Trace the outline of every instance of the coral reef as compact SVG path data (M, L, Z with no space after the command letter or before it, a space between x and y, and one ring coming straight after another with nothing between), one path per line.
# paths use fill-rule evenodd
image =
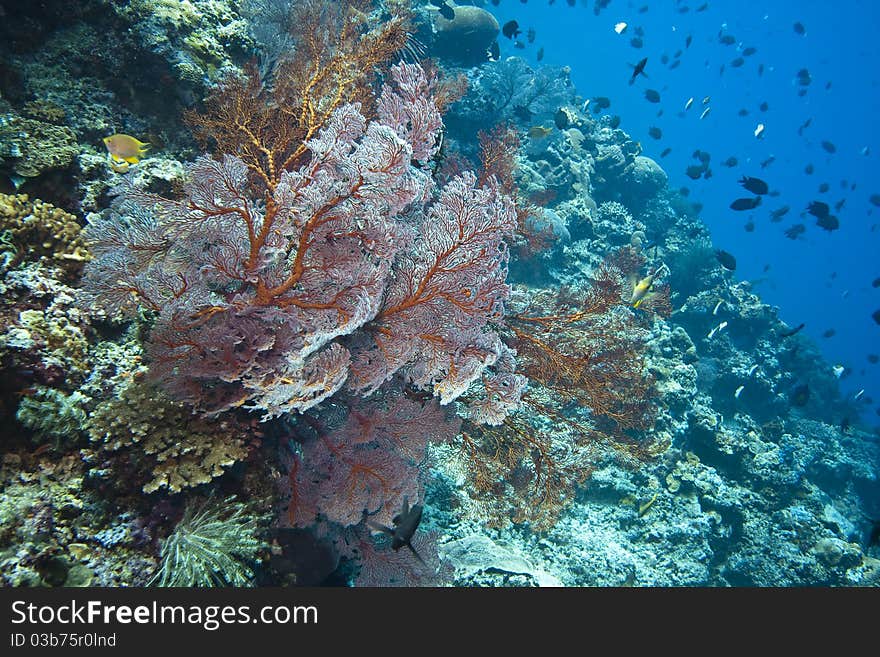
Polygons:
M699 207L669 188L665 172L613 118L585 105L564 68L532 68L518 56L491 63L485 55L500 29L489 8L454 4L455 19L442 18L435 3L307 0L13 2L0 27L0 183L17 193L0 196L0 521L0 583L11 586L492 585L880 586L878 441L858 420L859 405L840 396L836 375L809 339L790 330L752 288L719 265ZM150 155L123 174L113 169L100 140L121 131L151 144ZM411 553L386 535L409 504L420 509ZM421 63L421 41L440 64Z

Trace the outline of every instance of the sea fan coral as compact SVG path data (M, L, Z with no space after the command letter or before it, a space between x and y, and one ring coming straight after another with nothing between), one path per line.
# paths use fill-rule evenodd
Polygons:
M184 199L171 200L126 186L112 216L88 228L97 258L86 270L86 286L98 306L130 314L142 307L157 314L147 350L153 373L174 396L208 413L243 406L264 411L263 419L310 408L337 392L347 380L355 391L370 393L403 367L416 387L431 388L444 404L458 397L503 353L503 344L488 324L502 319L507 259L505 240L516 224L513 206L491 177L482 188L468 171L448 183L426 209L436 189L426 165L437 152L442 121L432 95L433 83L417 65L398 64L376 103L376 119L368 121L355 103L337 107L320 133L306 142L308 162L275 175L274 165L263 171L266 199L254 198L251 178L257 165L228 154L219 161L202 156L190 168Z

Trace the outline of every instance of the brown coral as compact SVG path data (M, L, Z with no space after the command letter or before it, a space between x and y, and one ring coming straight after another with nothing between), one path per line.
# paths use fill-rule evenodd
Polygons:
M149 479L143 485L143 491L149 493L164 488L173 493L208 482L223 474L225 468L245 458L247 454L246 438L250 428L228 417L221 419L206 419L192 414L186 406L171 401L150 385L137 381L124 390L119 397L100 404L90 418L87 428L93 442L100 444L105 451L123 453L141 475Z
M247 166L259 187L272 193L279 182L282 172L298 165L308 152L307 143L326 125L336 109L347 103L361 103L363 114L368 118L372 117L375 94L372 84L379 67L387 63L406 46L408 38L406 17L395 17L383 22L379 28L370 29L367 13L373 4L368 0L356 0L345 3L328 3L317 0L308 0L295 4L291 24L295 49L292 55L279 61L272 74L273 86L264 85L255 62L245 68L245 77L229 77L208 100L205 113L190 112L186 118L203 144L212 143L216 153L236 154Z
M0 233L8 233L7 242L11 242L15 252L13 264L23 261L41 261L57 265L69 276L73 278L79 275L83 265L90 257L88 250L81 235L82 227L75 216L40 200L30 201L26 194L10 195L0 194Z

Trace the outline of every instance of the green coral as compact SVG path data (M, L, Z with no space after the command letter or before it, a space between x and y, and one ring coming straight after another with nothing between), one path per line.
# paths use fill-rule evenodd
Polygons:
M161 587L251 586L254 574L248 563L256 560L259 552L266 546L257 536L258 519L247 511L244 505L229 498L222 501L209 502L199 505L191 504L170 536L162 543L160 568L154 581Z
M99 404L89 419L87 429L93 442L98 443L108 452L125 452L128 461L147 464L149 481L142 488L148 493L164 488L173 493L208 482L224 473L224 468L244 458L248 454L244 442L245 428L233 419L209 419L195 415L184 405L170 400L154 387L145 383L137 382L130 385L116 398Z
M24 397L20 402L16 417L21 424L41 435L63 438L74 437L85 426L87 416L82 406L89 401L88 397L76 391L70 394L51 388L39 387L32 396Z

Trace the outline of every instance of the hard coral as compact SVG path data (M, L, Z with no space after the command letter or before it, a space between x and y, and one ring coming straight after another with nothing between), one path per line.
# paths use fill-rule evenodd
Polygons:
M100 403L87 421L87 428L92 440L114 461L113 453L119 452L123 459L135 465L138 477L148 479L143 485L144 492L150 493L163 488L173 493L208 482L224 473L225 468L244 458L248 454L245 440L247 428L232 419L208 420L195 415L183 405L169 400L148 384L133 383L123 391L119 398Z
M40 200L30 201L26 194L10 195L0 194L0 233L8 231L8 242L14 250L12 264L24 261L41 261L59 266L70 278L76 277L90 256L81 235L82 228L75 216Z

